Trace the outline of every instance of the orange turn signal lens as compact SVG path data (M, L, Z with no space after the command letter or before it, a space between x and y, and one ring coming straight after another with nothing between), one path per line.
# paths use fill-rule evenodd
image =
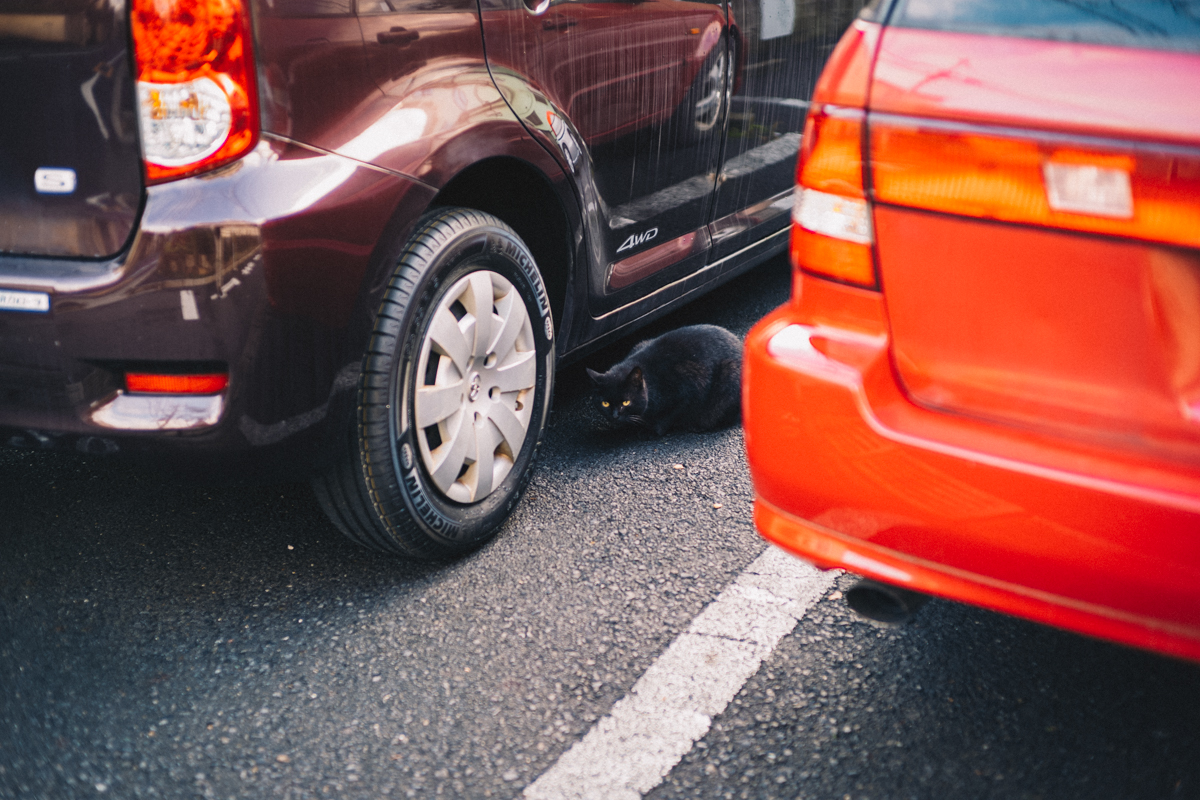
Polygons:
M1086 147L976 131L958 131L913 120L871 118L870 147L874 199L880 202L967 216L1137 238L1193 247L1200 246L1200 158L1181 153L1128 151Z
M224 391L228 385L228 375L224 373L181 375L169 374L127 373L125 376L126 390L132 393L213 395Z

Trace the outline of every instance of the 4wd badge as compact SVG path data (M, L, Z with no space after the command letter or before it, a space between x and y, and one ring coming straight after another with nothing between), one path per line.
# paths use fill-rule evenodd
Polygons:
M639 234L633 234L626 239L617 250L618 253L637 247L653 239L658 235L659 229L656 227Z

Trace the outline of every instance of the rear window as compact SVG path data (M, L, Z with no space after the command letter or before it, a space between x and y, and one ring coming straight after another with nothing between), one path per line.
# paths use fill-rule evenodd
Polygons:
M1200 52L1200 0L900 0L891 22L904 27L1148 48Z

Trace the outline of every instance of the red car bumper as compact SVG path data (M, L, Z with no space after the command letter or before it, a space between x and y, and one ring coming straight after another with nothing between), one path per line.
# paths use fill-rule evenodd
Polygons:
M910 401L896 381L890 357L883 295L805 276L793 300L757 325L746 341L744 396L746 446L756 493L755 522L765 538L820 567L836 567L913 590L982 606L1075 631L1200 661L1200 468L924 408Z

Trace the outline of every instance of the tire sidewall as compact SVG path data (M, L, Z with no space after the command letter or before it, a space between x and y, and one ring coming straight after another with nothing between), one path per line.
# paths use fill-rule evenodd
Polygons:
M555 353L553 324L546 290L531 254L514 232L496 219L471 211L483 222L449 237L425 263L402 324L389 377L391 462L396 478L395 489L414 522L432 539L453 552L465 551L486 541L510 514L525 487L549 411ZM526 435L509 474L487 497L476 503L464 504L445 498L430 478L420 454L413 411L417 367L427 328L442 296L463 276L482 270L496 272L510 281L525 304L534 336L538 367L532 397L534 405Z

